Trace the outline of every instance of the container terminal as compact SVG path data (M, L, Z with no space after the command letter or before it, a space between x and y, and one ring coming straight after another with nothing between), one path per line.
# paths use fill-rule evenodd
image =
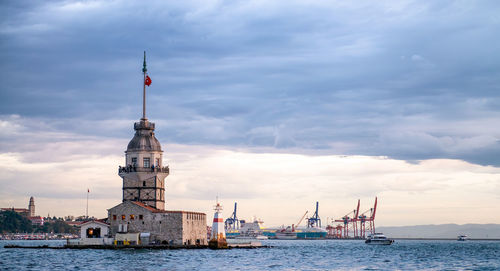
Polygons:
M308 210L301 216L297 223L290 226L283 226L275 228L266 228L262 227L263 221L255 218L251 221L239 219L237 215L237 203L234 204L234 210L230 217L227 218L224 223L226 234L226 238L230 239L239 238L272 239L284 239L288 240L299 239L366 239L369 234L375 234L375 218L377 207L377 196L373 206L360 214L360 202L359 198L356 206L357 207L340 218L330 220L331 224L327 223L326 227L323 227L319 213L319 202L316 202L315 211L311 217L307 217ZM306 225L300 226L304 220Z

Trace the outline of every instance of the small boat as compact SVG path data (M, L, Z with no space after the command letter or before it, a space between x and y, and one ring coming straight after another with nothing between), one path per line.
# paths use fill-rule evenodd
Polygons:
M390 245L395 242L393 241L395 240L387 238L383 233L376 233L368 235L367 239L365 242L366 244L373 245Z
M457 237L457 241L464 241L469 240L469 237L466 235L460 235Z

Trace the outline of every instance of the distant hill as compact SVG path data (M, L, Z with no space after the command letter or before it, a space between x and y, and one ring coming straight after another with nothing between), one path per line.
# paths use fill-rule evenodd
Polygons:
M459 235L466 234L469 238L478 239L500 239L500 224L466 224L462 225L452 224L442 224L440 225L420 225L414 226L382 227L377 227L375 231L381 232L390 237L395 238L455 238Z

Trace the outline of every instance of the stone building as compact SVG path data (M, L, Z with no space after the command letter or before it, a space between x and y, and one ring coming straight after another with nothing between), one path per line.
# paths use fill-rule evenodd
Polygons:
M123 179L122 198L122 203L108 210L108 219L111 235L116 236L117 233L150 233L150 243L164 243L182 245L207 244L206 221L206 215L202 213L183 211L165 211L165 180L169 173L169 167L163 164L163 152L159 141L155 136L155 124L146 119L146 78L150 79L146 74L146 62L144 57L143 71L144 75L143 102L143 115L139 122L134 123L135 134L129 143L125 152L125 165L119 167L118 175Z
M28 208L13 208L15 207L0 208L0 210L5 211L13 211L21 215L28 217L28 218L36 216L35 215L35 209L34 198L32 197L30 197Z
M182 245L207 244L206 221L206 216L204 213L184 211L170 211L157 209L137 201L126 201L121 204L114 207L108 210L108 220L111 226L110 228L112 236L117 233L134 232L138 233L143 232L147 232L151 234L150 238L151 242L156 243Z

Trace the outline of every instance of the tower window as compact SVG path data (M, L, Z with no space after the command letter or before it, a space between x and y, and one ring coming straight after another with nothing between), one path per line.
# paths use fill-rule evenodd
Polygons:
M115 215L113 215L113 220L116 220L117 218L117 216Z
M155 162L155 166L158 167L160 167L160 159L158 158L156 158Z
M132 157L131 162L133 166L137 166L137 158L136 157Z
M143 158L143 163L145 168L147 168L151 166L150 163L150 158Z
M125 220L126 216L124 215L122 215L121 218L123 220Z
M143 181L143 186L146 186L146 181Z
M130 220L134 220L135 218L135 217L132 213L130 216Z
M139 220L142 220L143 219L143 215L139 215Z

